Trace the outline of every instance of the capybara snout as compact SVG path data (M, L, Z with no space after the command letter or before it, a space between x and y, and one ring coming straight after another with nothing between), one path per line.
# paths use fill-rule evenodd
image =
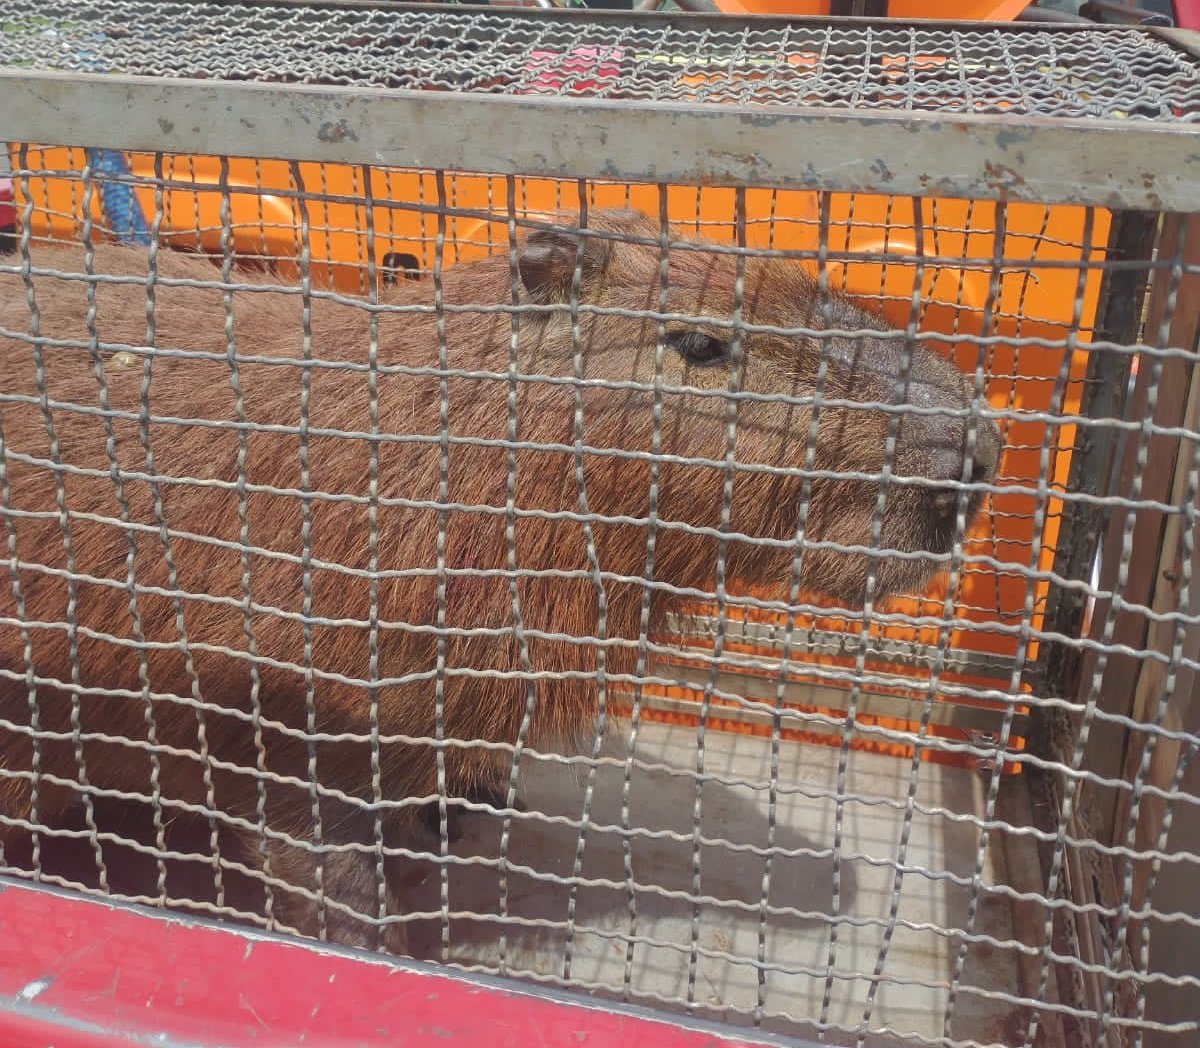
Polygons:
M571 238L554 232L532 234L535 261L520 268L537 301L565 303L577 271L585 300L601 307L597 312L560 312L547 317L541 338L565 357L576 324L585 378L660 385L661 451L693 460L692 466L662 465L661 516L699 526L718 527L728 476L733 476L728 532L741 537L727 543L731 567L748 579L787 581L796 550L763 545L755 539L801 540L806 585L852 604L863 599L872 573L874 597L920 587L961 538L959 515L969 525L996 470L1001 443L997 429L981 410L986 402L951 363L919 344L908 346L900 333L887 334L885 322L838 295L823 299L814 280L792 261L750 256L740 271L734 254L682 243L668 250L665 295L658 225L640 214L619 212L594 215L590 227L638 238L641 245L588 237L581 261ZM598 411L589 432L638 450L652 446L655 395L644 389L618 411ZM736 402L736 436L729 442L729 403ZM644 499L621 510L645 514ZM728 469L701 467L700 461L728 463ZM887 557L890 551L927 557Z
M673 238L664 258L659 224L627 211L588 215L588 236L547 226L527 232L516 251L446 268L439 282L402 283L378 306L278 285L268 274L240 274L230 289L205 259L96 244L90 295L82 249L42 246L0 275L0 509L7 545L0 614L0 843L31 820L52 825L72 803L96 790L219 823L224 861L260 875L270 921L309 934L403 950L401 890L429 796L507 799L514 751L559 749L594 734L600 691L632 682L648 592L653 630L676 592L711 592L722 556L728 575L757 586L787 585L798 565L803 586L847 603L920 587L954 550L995 473L1001 441L970 383L949 363L838 296L823 302L813 279L795 264Z

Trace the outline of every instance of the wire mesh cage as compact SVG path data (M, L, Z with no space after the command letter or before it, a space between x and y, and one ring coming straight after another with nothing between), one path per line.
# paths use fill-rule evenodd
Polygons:
M6 139L18 230L0 266L0 502L6 552L0 606L0 862L5 877L331 943L653 1008L746 1037L879 1045L1184 1045L1196 1039L1200 916L1188 879L1197 869L1196 603L1191 584L1197 468L1197 60L1186 36L1144 31L482 12L369 4L0 1Z

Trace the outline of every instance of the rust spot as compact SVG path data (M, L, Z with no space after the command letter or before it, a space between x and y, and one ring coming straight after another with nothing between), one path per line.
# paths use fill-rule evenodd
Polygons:
M1006 165L985 162L984 172L989 186L997 190L1009 190L1024 185L1026 180L1021 173Z
M318 130L318 137L321 141L331 143L338 143L348 139L352 141L358 141L358 136L345 120L327 121L321 124Z
M709 160L719 160L726 164L736 165L746 168L755 168L761 159L758 153L741 153L729 151L714 151L709 154Z

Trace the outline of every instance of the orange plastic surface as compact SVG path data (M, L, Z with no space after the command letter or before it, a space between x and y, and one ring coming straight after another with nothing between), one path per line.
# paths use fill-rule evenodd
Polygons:
M1011 21L1033 0L960 0L957 4L949 5L939 0L888 0L885 17L909 20ZM713 0L720 11L731 14L794 15L827 16L832 13L830 0Z
M1072 413L1078 407L1088 334L1096 309L1109 214L1095 211L1088 231L1085 208L1013 203L1004 208L1004 244L996 245L996 204L925 197L914 217L912 199L860 194L831 194L827 236L829 253L853 255L853 259L828 262L828 282L876 305L900 328L907 324L917 281L922 335L972 376L980 368L988 403L1001 411ZM505 213L509 186L503 177L464 174L446 175L442 196L433 173L371 168L343 166L234 159L226 167L210 157L162 157L130 155L132 173L148 183L137 192L146 216L156 214L155 178L172 186L162 192L160 235L170 244L218 253L226 236L241 256L268 256L285 277L296 273L295 260L306 238L314 281L354 292L364 290L368 250L381 265L389 253L409 254L423 270L433 267L440 205L480 214L445 218L444 266L508 247ZM1042 498L1019 492L994 494L967 540L966 553L988 555L1011 569L970 564L963 572L953 598L954 629L873 622L866 627L879 635L1013 657L1021 640L995 626L1039 625L1047 583L1028 579L1030 566L1046 572L1052 563L1062 505L1054 494L1065 486L1074 429L1025 418L1000 420L1004 446L999 483L1037 489L1046 457ZM14 178L19 213L30 203L33 234L69 238L81 235L83 151L29 148L24 166L39 175ZM752 245L810 252L810 268L821 239L817 194L750 189L745 191L747 240ZM674 222L717 239L732 237L736 191L728 188L671 186L667 192L668 213ZM579 205L575 184L522 178L511 186L518 213L536 214ZM656 215L661 201L656 185L591 184L588 206L631 206ZM884 611L944 619L943 594L936 585L924 598L891 600ZM1055 348L973 343L963 337L983 333L1007 339L1036 337L1060 342ZM797 624L859 632L861 623L811 616ZM1064 349L1078 297L1082 307L1074 349ZM914 695L921 697L929 675L914 670ZM986 688L989 682L945 675L944 681ZM1052 391L1065 380L1065 401L1054 405ZM100 223L99 193L90 194L93 219ZM1028 643L1026 660L1036 657L1036 644Z

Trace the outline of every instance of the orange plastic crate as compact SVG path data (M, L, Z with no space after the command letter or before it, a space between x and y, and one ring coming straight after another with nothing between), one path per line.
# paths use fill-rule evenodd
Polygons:
M983 367L988 404L1002 411L1074 413L1078 408L1088 337L1096 309L1110 215L1094 211L1089 233L1085 208L1016 203L1005 206L1003 245L996 245L996 204L924 197L915 216L911 199L862 194L830 195L827 251L852 258L828 263L829 284L876 304L896 326L906 326L919 271L922 334L971 374ZM428 271L434 264L439 205L477 214L445 217L444 266L508 247L505 178L462 173L446 177L442 196L431 172L265 161L211 158L133 154L128 157L145 215L156 215L155 179L162 179L160 237L175 246L219 253L227 236L240 257L269 259L284 277L295 275L305 229L313 281L350 292L364 291L369 245L378 267L402 257ZM1053 560L1062 505L1053 493L1065 487L1075 427L1009 417L999 421L1005 446L999 472L1003 483L1037 490L1044 442L1050 458L1039 528L1037 495L1021 492L996 493L967 538L966 552L987 555L1011 569L975 563L964 568L952 601L958 613L953 627L871 622L865 628L882 640L916 642L1013 660L1022 641L994 627L1020 625L1027 598L1033 602L1032 627L1039 626L1048 583L1027 578L1030 568L1046 572ZM83 217L82 149L29 147L24 164L38 175L14 179L19 213L31 206L31 231L36 236L78 238ZM820 242L819 198L813 192L745 190L747 244L815 254ZM666 193L671 220L716 239L732 237L736 193L731 188L671 186ZM579 203L577 186L545 179L518 179L514 194L518 213L534 216ZM589 187L589 206L660 210L656 185L594 184ZM881 611L942 619L944 580L920 598L891 599ZM864 625L822 614L795 619L796 625L856 634ZM962 337L985 333L1003 339L1036 337L1061 343L1055 349L995 343L982 347ZM966 689L1009 688L1008 683L947 671L939 680ZM927 670L890 666L887 672L909 677L917 700L930 690ZM1064 345L1081 283L1083 292L1079 334L1069 354ZM853 669L854 659L812 657L800 663ZM1052 404L1055 380L1066 368L1066 401ZM746 620L783 623L779 613L741 611ZM696 699L695 689L649 689L646 693ZM905 744L865 743L897 754L910 752ZM99 194L91 193L92 220L100 225ZM1028 643L1025 660L1036 658L1036 643ZM917 266L917 257L943 260ZM367 238L369 209L375 234ZM712 606L689 609L712 615Z
M1030 4L1033 0L962 0L951 8L937 0L888 0L885 17L908 20L933 20L1010 21ZM832 4L827 0L713 0L720 11L730 14L792 15L828 16L832 14Z

